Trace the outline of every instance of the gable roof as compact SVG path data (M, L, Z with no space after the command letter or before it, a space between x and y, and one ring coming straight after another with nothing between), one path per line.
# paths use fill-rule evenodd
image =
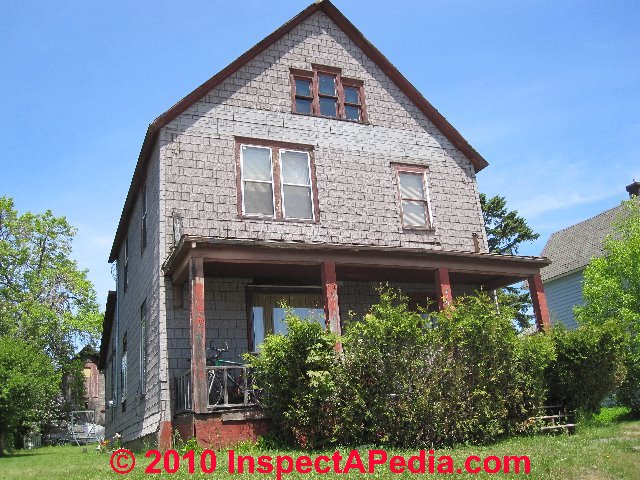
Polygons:
M219 72L186 96L154 120L148 127L116 232L109 259L109 264L116 259L129 217L135 203L135 197L144 177L144 173L159 131L163 127L182 113L244 65L318 11L324 12L337 26L341 28L354 43L375 62L378 66L422 112L456 148L464 154L474 166L477 173L489 164L462 136L421 94L374 45L370 43L358 29L328 0L321 0L312 4L243 54Z
M623 206L617 206L581 222L552 234L544 248L541 255L550 259L552 263L541 270L541 276L544 281L550 280L561 275L584 269L592 258L601 256L603 252L603 242L605 238L612 230L612 223L623 211Z

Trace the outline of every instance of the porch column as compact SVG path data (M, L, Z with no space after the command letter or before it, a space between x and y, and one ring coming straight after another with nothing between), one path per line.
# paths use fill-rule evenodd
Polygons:
M435 285L439 311L443 310L452 304L453 300L449 276L449 269L442 267L435 269Z
M192 395L194 412L199 413L206 412L208 400L207 389L206 364L206 334L205 311L203 258L191 258L189 267L190 289L190 327L191 355Z
M529 276L528 281L536 323L538 330L547 331L549 330L551 325L546 298L543 285L540 274L538 273Z
M340 334L341 330L338 297L335 262L323 262L321 265L321 278L323 290L324 304L326 319L326 324L329 328L331 332Z

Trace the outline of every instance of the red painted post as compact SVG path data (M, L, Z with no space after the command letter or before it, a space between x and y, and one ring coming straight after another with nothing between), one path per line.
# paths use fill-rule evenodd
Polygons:
M435 269L435 285L439 311L443 310L452 304L453 300L449 276L449 269L442 267Z
M330 331L337 334L341 334L341 329L337 285L335 265L335 262L323 262L321 266L321 272L323 291L326 320L326 324Z
M529 276L528 281L533 307L536 323L538 330L547 331L550 329L551 325L544 287L539 273Z
M190 318L191 354L191 366L193 394L193 408L196 413L206 413L208 401L206 369L206 329L204 287L203 258L192 258L190 262L190 281L191 287Z

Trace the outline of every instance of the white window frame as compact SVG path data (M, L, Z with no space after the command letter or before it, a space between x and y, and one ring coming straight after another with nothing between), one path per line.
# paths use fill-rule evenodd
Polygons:
M242 143L240 146L240 158L241 180L242 208L242 214L246 216L262 218L276 218L275 187L272 148L259 145L257 145ZM246 202L245 181L248 181L258 183L271 183L272 189L272 201L273 215L268 215L265 214L246 212ZM244 156L244 147L253 148L265 149L269 151L270 169L270 173L271 181L247 179L245 179Z
M400 213L402 228L406 230L433 230L435 229L432 211L428 175L428 168L424 166L412 165L400 165L396 164L394 167L397 184L397 195ZM420 175L422 181L424 196L425 198L419 200L417 199L405 198L402 196L401 181L401 174ZM403 200L412 201L420 201L425 203L425 212L427 225L410 225L406 224L403 206Z
M282 204L282 214L284 219L293 220L314 220L316 212L315 211L313 186L311 176L311 163L309 151L280 148L279 150L280 168L280 187L281 189L280 196ZM285 185L283 173L282 158L282 152L302 153L306 155L307 161L308 184L302 184L286 183L287 186L300 186L309 188L310 193L311 213L311 218L291 217L287 216L285 205L285 196L284 189Z

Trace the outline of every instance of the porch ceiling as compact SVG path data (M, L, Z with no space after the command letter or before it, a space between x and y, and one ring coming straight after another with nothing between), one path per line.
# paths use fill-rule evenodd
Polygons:
M430 284L434 282L434 269L449 268L451 283L483 285L487 290L508 285L528 278L550 263L546 258L429 250L425 249L325 244L310 244L220 239L214 238L184 236L163 265L164 274L172 278L173 284L180 284L187 280L189 260L195 257L204 258L204 276L252 278L256 280L274 282L294 282L300 284L320 284L320 265L324 262L336 262L337 280L370 281L393 281Z

